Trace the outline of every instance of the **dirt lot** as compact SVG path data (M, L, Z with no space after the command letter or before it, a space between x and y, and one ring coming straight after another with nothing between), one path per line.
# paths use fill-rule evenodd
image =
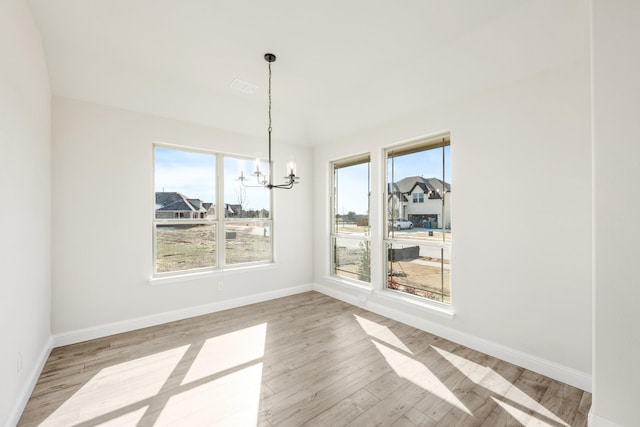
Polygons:
M391 273L391 277L388 278L388 287L394 289L443 302L450 303L450 271L446 263L442 269L439 265L441 260L425 257L421 257L417 260L411 261L399 261L393 262ZM426 261L427 265L417 262L419 261Z
M450 303L450 273L448 260L443 261L445 266L441 266L441 259L432 257L420 256L415 259L395 261L387 267L391 274L386 283L389 288L431 299L447 303ZM354 248L337 247L336 268L339 276L358 279L358 265L362 251Z
M422 265L412 262L393 262L393 276L387 279L388 287L396 290L447 303L450 303L450 270L444 268L442 277L440 267ZM349 278L358 279L358 268L357 264L344 264L338 267L338 275Z
M156 236L156 272L180 271L199 268L216 266L215 225L186 225L158 226ZM225 239L225 256L227 265L234 264L267 260L271 260L271 249L269 228L257 228L255 224L232 224L227 227L227 239Z
M215 225L158 226L156 237L156 269L158 273L216 266ZM421 256L412 260L394 261L390 269L392 274L387 283L389 288L444 302L450 302L450 273L446 259L444 269L440 269L440 259ZM271 259L270 228L259 227L255 223L227 225L227 239L225 239L226 265L267 260ZM361 259L362 249L338 247L337 268L340 276L358 279L358 263Z

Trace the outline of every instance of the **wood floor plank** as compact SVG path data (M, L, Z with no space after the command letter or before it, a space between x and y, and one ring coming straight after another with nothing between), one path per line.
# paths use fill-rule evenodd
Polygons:
M442 426L457 426L476 425L490 416L497 409L498 403L492 398L507 395L513 384L523 373L523 369L503 361L490 357L485 360L486 364L476 367L478 374L473 374L467 371L473 384L467 383L468 387L461 387L454 391L456 395L464 404L471 414L456 410L452 410L443 417L437 425ZM495 419L492 425L504 425ZM509 416L502 422L508 425Z
M589 412L592 402L592 397L591 393L583 392L574 421L573 422L573 427L586 427L588 424L588 416Z
M405 381L404 385L381 399L379 404L370 408L347 425L350 426L388 426L393 424L407 412L429 392L425 389L409 381Z
M566 424L572 425L582 398L583 391L563 383L556 381L552 381L541 401L541 405Z
M435 350L430 353L432 355L431 359L425 363L425 367L431 372L435 374L435 379L427 384L431 392L426 397L416 404L416 409L429 416L435 420L439 421L451 411L458 411L469 412L465 405L456 395L454 390L464 387L472 387L472 383L467 376L448 360ZM462 347L454 351L458 356L464 359L466 354L476 354L472 350Z
M395 371L391 371L376 379L368 383L365 388L368 391L378 399L384 399L407 383L407 379L399 376Z
M365 389L359 389L345 399L330 407L326 410L318 415L303 423L302 426L313 426L322 427L326 426L341 427L346 425L364 412L378 404L379 400Z
M381 359L372 357L372 363L357 369L347 375L329 377L329 381L324 381L324 378L305 384L303 389L289 400L287 405L274 408L269 418L271 423L277 425L288 425L297 426L318 415L328 408L336 404L349 396L373 379L386 373L389 369Z
M436 421L412 407L406 412L397 420L390 426L394 427L435 427L438 421Z
M294 367L290 365L286 365L279 371L279 375L274 374L262 377L264 380L274 392L279 392L285 389L295 386L295 384L307 381L311 378L321 376L326 372L336 365L336 360L330 354L339 353L341 361L349 361L362 356L362 352L372 345L364 340L360 340L350 345L347 341L341 346L334 345L329 345L323 350L318 352L312 357L306 359L308 363Z
M57 348L52 351L19 422L19 426L65 426L86 427L98 425L147 426L178 425L187 427L205 425L312 426L379 425L400 427L417 426L513 426L540 423L555 426L586 426L591 400L590 394L396 321L315 292L314 291Z

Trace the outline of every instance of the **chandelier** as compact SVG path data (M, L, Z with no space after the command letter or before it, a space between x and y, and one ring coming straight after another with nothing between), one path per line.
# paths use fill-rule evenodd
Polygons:
M275 62L276 56L271 53L265 53L264 58L268 64L268 164L269 170L268 175L260 170L260 158L256 159L256 166L254 171L249 174L255 176L258 185L246 183L251 178L245 175L242 170L238 179L244 187L264 187L268 189L278 188L281 189L291 189L293 185L299 182L299 178L296 174L296 165L294 160L287 162L287 176L284 177L285 183L277 185L273 184L272 175L273 177L271 151L272 141L272 107L271 78L272 74L271 69L271 63Z

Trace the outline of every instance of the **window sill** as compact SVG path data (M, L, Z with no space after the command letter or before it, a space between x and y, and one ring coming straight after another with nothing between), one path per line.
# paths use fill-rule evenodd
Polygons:
M455 316L455 312L451 306L433 301L417 299L408 295L402 295L397 292L386 290L381 290L373 292L378 298L393 302L412 306L420 309L435 315L449 320L453 320Z
M269 263L267 264L252 265L237 267L228 267L224 269L220 269L178 274L174 274L170 275L150 278L148 282L151 286L155 286L182 282L189 281L206 279L250 272L269 270L273 269L277 267L277 263Z

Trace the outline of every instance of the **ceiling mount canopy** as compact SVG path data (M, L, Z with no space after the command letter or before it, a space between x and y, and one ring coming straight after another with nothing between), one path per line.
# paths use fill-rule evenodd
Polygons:
M268 65L268 165L269 169L268 174L262 172L259 167L260 163L260 159L256 159L256 169L250 175L255 175L258 185L251 185L246 183L249 179L242 170L238 179L244 187L264 187L270 189L276 188L283 189L291 189L293 185L299 182L299 178L296 174L296 165L294 160L287 162L287 175L284 177L285 183L277 185L273 183L272 160L271 154L272 140L272 102L271 79L272 74L271 69L271 64L276 61L276 56L271 53L267 53L263 56Z

